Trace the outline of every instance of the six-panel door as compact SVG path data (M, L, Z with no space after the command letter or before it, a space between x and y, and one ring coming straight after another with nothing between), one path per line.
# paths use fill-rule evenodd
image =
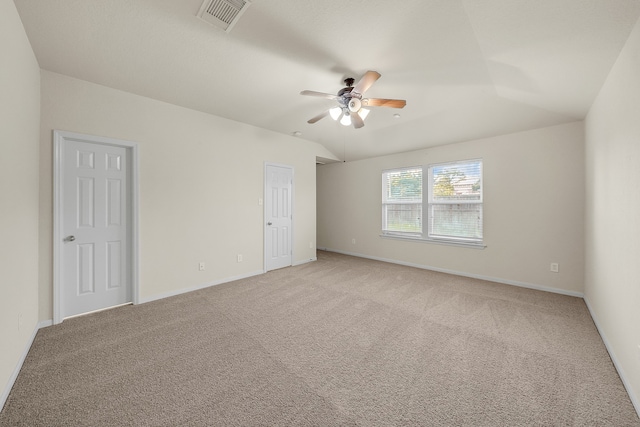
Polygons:
M267 271L292 265L292 236L291 232L292 227L291 197L293 174L293 170L287 167L272 165L266 165L266 179L265 210L267 223L266 228L266 267Z
M127 149L122 147L67 140L64 149L63 194L63 236L64 242L62 284L62 315L66 317L131 302L131 291L129 271L128 211L129 207Z

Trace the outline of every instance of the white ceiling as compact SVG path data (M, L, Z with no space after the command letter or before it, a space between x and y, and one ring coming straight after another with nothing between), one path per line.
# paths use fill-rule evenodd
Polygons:
M14 0L40 66L51 71L291 135L295 131L303 132L301 138L321 143L341 159L352 160L570 122L584 118L640 14L640 0L254 0L229 34L195 17L203 0ZM298 95L302 89L336 93L346 77L358 78L368 70L376 70L383 75L366 94L370 97L407 99L405 109L374 108L361 129L343 127L328 117L312 125L305 121L333 105L334 101Z

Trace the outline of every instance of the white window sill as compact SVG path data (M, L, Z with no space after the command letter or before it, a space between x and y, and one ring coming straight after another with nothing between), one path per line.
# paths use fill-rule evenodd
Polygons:
M432 239L427 239L419 237L411 236L405 236L393 234L380 234L380 237L386 239L409 241L421 243L436 244L441 245L461 247L469 248L474 249L484 249L487 247L481 242L469 242L448 240Z

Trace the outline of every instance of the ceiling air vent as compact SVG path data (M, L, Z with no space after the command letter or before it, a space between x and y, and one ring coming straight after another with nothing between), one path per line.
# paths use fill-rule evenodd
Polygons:
M233 27L243 13L251 4L249 0L205 0L200 9L197 16L205 21L214 25L220 28L228 33Z

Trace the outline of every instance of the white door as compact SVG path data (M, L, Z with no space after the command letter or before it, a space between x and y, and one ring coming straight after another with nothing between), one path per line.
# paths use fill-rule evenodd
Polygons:
M132 302L130 277L129 200L130 169L128 151L125 147L114 146L69 139L65 139L62 147L61 194L61 231L58 236L63 241L61 251L60 318L66 317Z
M293 169L288 166L266 164L265 169L265 217L266 221L265 240L265 247L266 269L268 271L292 265L292 213L291 209L292 203Z

